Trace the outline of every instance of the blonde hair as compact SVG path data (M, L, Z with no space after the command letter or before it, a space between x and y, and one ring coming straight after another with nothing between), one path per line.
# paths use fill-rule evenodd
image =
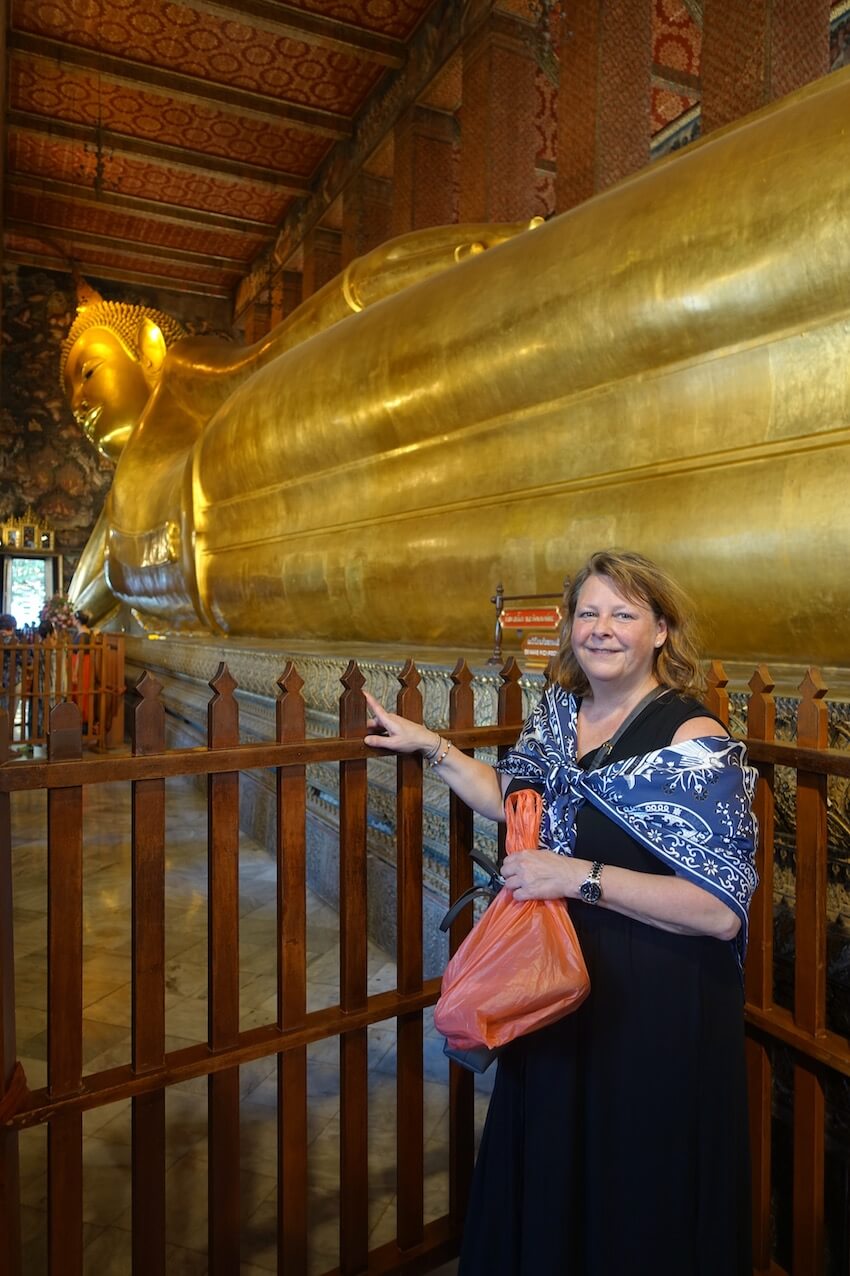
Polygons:
M143 320L148 319L160 328L167 348L188 335L180 323L172 317L156 309L128 303L101 300L81 307L61 347L60 356L60 380L63 374L71 349L79 337L90 328L98 327L107 329L116 335L132 358L139 360L139 334Z
M673 579L652 561L635 552L605 550L595 552L575 576L565 594L565 616L558 654L553 660L550 672L551 681L578 695L585 695L590 690L587 678L575 656L571 644L572 626L580 591L591 576L606 577L625 598L648 606L657 620L665 620L667 627L666 640L654 654L654 673L660 684L681 693L699 697L704 689L704 677L700 666L698 637L690 600Z

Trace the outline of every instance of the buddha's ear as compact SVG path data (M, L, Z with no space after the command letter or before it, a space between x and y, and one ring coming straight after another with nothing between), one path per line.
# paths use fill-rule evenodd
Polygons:
M138 333L138 346L141 364L148 379L157 380L162 369L167 350L165 340L162 332L158 325L150 318L144 317L140 323Z

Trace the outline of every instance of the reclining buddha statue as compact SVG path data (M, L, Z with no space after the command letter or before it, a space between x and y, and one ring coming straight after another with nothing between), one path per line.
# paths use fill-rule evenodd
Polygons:
M706 642L718 656L846 665L846 642L837 618L850 603L846 563L850 393L846 367L850 312L850 167L840 121L850 117L850 69L837 72L656 164L567 213L535 227L448 227L415 232L356 261L258 343L243 350L210 338L189 338L167 316L96 300L80 311L63 348L63 376L74 413L94 442L117 460L111 493L71 585L77 604L102 616L118 599L158 626L251 636L484 647L490 628L486 600L499 579L514 593L557 589L565 571L600 546L625 545L659 559L690 586L708 620Z

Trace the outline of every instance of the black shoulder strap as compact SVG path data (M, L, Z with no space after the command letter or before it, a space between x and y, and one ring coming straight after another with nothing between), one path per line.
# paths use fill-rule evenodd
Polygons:
M619 726L611 738L598 747L585 770L591 771L604 764L617 742L648 705L670 689L670 688L658 686L652 689L632 710Z

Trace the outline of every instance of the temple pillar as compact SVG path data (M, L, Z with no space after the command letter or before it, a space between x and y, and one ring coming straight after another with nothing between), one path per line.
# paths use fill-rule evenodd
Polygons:
M513 15L495 10L463 46L463 103L461 107L459 218L461 222L524 220L533 211L536 181L536 159L539 143L535 125L537 102L535 88L536 65L531 24Z
M827 73L830 68L830 22L831 0L773 0L771 13L770 82L770 98L780 98Z
M393 184L390 179L361 170L345 189L343 197L343 216L341 249L343 266L370 251L392 235L392 210Z
M415 229L452 223L457 220L456 194L458 150L457 145L457 123L451 113L418 104L407 110L396 127L394 137L394 164L391 233L396 236Z
M556 212L562 212L579 204L593 195L596 189L597 149L597 113L599 101L601 10L599 0L587 0L571 9L569 23L561 22L557 165L555 184Z
M342 231L321 226L315 226L304 236L303 245L302 293L304 300L316 292L340 271L342 255Z
M652 26L652 5L643 0L603 0L599 22L600 45L597 142L596 190L605 189L647 165L650 159L651 123Z
M644 0L589 0L570 9L569 21L561 24L556 211L563 212L645 166L649 162L651 133L652 9Z
M747 4L730 5L727 0L705 0L700 74L702 90L702 130L703 135L759 108L769 100L768 87L769 12L773 0L748 0Z
M276 275L272 288L270 327L274 326L289 315L300 304L301 298L302 277L300 271L282 270Z
M270 290L265 290L254 302L252 308L252 325L253 335L252 340L258 340L269 332L272 325L272 307L270 295Z

